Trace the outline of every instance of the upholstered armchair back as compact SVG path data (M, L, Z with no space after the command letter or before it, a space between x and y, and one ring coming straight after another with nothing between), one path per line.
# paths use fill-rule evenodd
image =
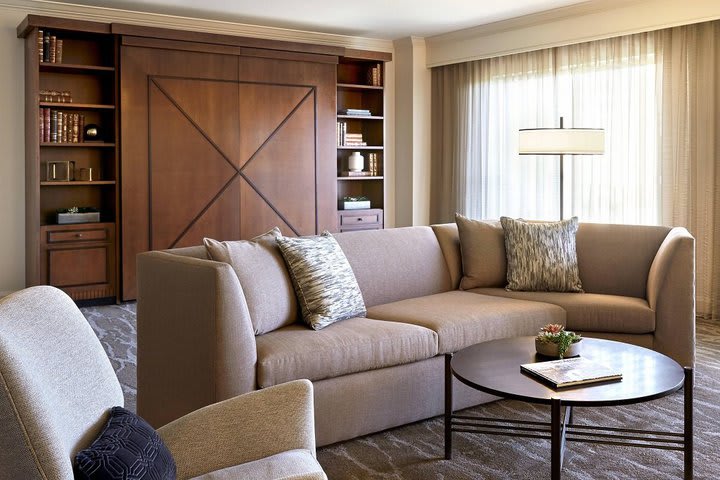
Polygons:
M84 317L70 298L60 290L47 286L38 286L9 295L0 301L0 431L0 479L73 479L72 460L78 451L88 446L101 430L110 407L123 404L123 394L112 367L99 341Z

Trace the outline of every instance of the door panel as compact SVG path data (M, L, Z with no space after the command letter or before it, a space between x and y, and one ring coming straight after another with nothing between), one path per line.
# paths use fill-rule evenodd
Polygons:
M122 231L123 300L135 298L135 256L143 251L201 244L203 236L224 240L249 238L278 226L287 235L309 235L335 226L335 65L328 64L205 53L180 52L160 49L122 46L121 50L122 140Z

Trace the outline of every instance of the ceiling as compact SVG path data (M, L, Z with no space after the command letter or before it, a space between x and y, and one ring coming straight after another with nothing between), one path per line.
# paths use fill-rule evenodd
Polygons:
M580 3L590 3L586 0L369 0L354 1L332 0L234 0L72 0L77 4L241 23L345 35L385 39L395 39L410 36L425 37Z

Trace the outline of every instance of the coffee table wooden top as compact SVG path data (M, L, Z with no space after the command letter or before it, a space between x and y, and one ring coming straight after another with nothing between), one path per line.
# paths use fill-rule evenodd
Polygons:
M451 363L454 375L462 382L474 388L494 395L536 403L550 404L552 399L560 399L564 405L595 406L629 404L647 401L662 397L680 389L684 381L684 370L677 362L662 354L649 349L615 341L587 338L582 339L581 356L606 365L622 372L624 378L620 381L555 389L522 372L519 368L521 364L543 361L549 358L536 355L533 336L496 340L473 345L454 354Z

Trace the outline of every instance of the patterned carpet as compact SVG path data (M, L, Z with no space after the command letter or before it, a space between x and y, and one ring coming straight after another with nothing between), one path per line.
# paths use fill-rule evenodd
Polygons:
M435 418L421 422L319 449L317 457L331 480L380 479L404 480L541 479L550 477L548 440L541 440L454 433L454 458L450 461L443 460L443 418ZM720 479L720 323L699 321L697 328L698 353L696 375L695 406L695 479ZM682 479L683 458L680 452L575 443L569 443L565 458L563 480L631 479ZM104 345L120 378L125 395L127 408L135 410L136 381L135 304L125 304L120 306L92 307L82 309ZM682 391L650 403L620 407L575 409L574 421L578 423L671 431L682 431ZM549 420L549 407L513 401L500 401L467 410L476 415L544 421Z

